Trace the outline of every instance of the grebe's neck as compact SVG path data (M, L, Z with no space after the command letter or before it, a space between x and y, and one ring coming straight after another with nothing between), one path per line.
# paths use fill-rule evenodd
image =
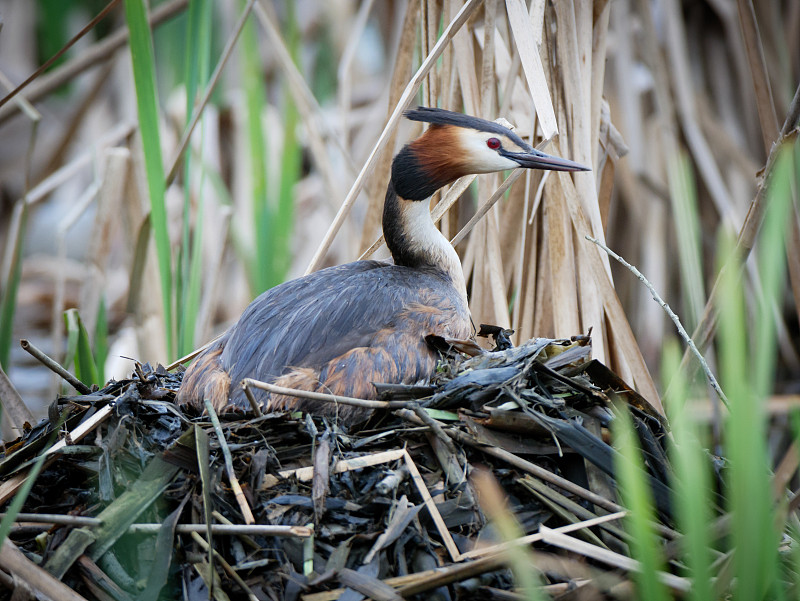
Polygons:
M465 304L467 300L465 280L460 259L452 245L436 227L430 215L429 200L408 200L399 196L395 189L394 181L390 181L387 191L384 207L382 224L385 241L396 264L414 268L430 267L439 270L449 277Z

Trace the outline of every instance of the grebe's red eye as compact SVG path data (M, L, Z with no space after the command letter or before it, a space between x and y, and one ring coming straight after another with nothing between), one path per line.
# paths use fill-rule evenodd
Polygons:
M496 149L500 148L501 144L500 140L497 138L492 137L487 140L487 146L492 149Z

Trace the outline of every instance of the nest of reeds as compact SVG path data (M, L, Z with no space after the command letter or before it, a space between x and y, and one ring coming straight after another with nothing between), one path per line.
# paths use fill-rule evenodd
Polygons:
M525 579L511 576L509 555L535 553L541 586L553 593L581 588L602 592L627 581L624 551L630 539L618 523L625 513L617 502L616 452L607 442L608 429L620 411L629 412L647 456L647 474L663 524L671 524L664 420L650 404L592 356L589 337L570 340L531 339L527 344L469 357L453 352L441 362L434 385L385 389L383 396L406 407L376 413L361 431L347 432L334 421L303 414L190 414L172 403L182 374L138 364L133 376L85 395L57 398L48 418L5 447L0 467L2 500L13 498L33 471L41 470L8 536L29 559L30 578L53 577L85 598L115 599L152 598L204 597L318 601L356 598L395 599L424 594L445 598L507 598ZM584 541L608 556L581 555Z

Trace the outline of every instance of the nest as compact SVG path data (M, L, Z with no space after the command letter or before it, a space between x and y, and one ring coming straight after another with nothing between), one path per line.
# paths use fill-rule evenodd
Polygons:
M538 585L556 596L589 587L601 593L628 580L625 570L609 570L609 561L580 551L584 544L622 558L628 546L614 480L615 451L608 443L608 428L620 406L629 407L643 449L657 509L666 525L670 515L664 419L647 402L592 356L588 337L569 340L535 339L521 346L468 358L456 353L444 359L431 387L386 387L382 392L398 409L377 412L362 431L348 432L334 421L305 414L195 414L172 404L182 375L140 364L133 377L85 395L59 398L50 408L50 417L6 446L0 466L0 498L7 504L30 480L31 471L41 468L9 533L11 542L0 555L0 566L35 588L44 576L88 599L208 599L257 599L314 601L405 598L422 593L452 600L473 597L515 599L521 576L508 569L508 553L521 554L539 570ZM9 567L9 554L28 567L30 578Z

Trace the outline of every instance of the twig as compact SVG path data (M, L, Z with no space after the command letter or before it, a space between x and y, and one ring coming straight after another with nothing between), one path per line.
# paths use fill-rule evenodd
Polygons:
M244 525L239 524L211 524L211 530L213 534L228 535L258 535L283 537L306 538L312 535L312 528L301 526L253 524ZM37 523L47 526L55 524L77 527L98 527L103 524L103 520L95 517L59 514L17 513L15 523ZM164 526L159 523L134 523L129 526L128 531L138 533L157 533ZM207 524L193 524L177 524L176 533L207 532ZM0 513L0 520L5 517L6 513Z
M691 350L699 361L710 384L724 404L728 407L728 400L707 363L695 344L682 325L677 315L673 312L669 306L660 296L653 286L639 270L609 248L605 244L598 240L586 235L586 239L592 242L601 248L613 258L632 272L649 290L653 298L664 310L676 326L680 336L685 340Z
M113 33L85 50L82 54L66 62L49 73L42 76L29 87L25 96L29 102L34 103L88 69L113 57L115 51L127 43L129 36L128 27L121 27ZM151 28L171 18L183 10L188 5L188 0L173 0L156 6L147 18ZM16 114L20 108L18 104L10 104L0 109L0 125Z
M38 513L17 513L15 520L17 522L33 522L45 524L53 524L75 526L100 526L103 522L101 519L92 517L60 514ZM0 514L0 519L4 519L8 515L4 512Z
M253 412L256 417L262 417L263 415L260 404L256 399L246 380L241 382L241 386L250 405Z
M222 555L210 547L209 543L201 536L196 532L191 533L193 539L204 549L212 553L228 575L232 578L247 595L250 600L254 601L258 601L258 599L249 587Z
M92 393L91 389L84 384L57 362L51 358L26 339L22 339L20 342L21 347L53 372L57 374L80 393L85 394Z
M48 60L32 73L29 77L10 92L10 93L0 100L0 108L13 98L31 82L46 70L78 41L98 24L111 10L120 0L111 0L96 16Z
M501 448L485 444L480 442L470 435L455 429L449 428L444 431L457 441L477 449L486 454L491 455L579 497L612 513L626 511L625 508L604 497L546 469ZM395 414L415 424L421 424L421 420L410 410L398 410ZM655 522L653 526L662 535L671 539L678 537L678 533L671 529Z
M445 432L440 422L432 417L419 405L414 405L412 409L419 419L432 430L435 434L445 445L450 453L457 456L458 450L453 441Z
M226 469L231 486L244 518L247 524L254 524L255 520L251 510L239 483L233 468L233 463L232 456L217 415L209 399L204 400L206 409L215 431L223 454Z
M406 585L400 586L397 592L405 598L420 593L487 572L496 570L507 562L507 557L504 551L522 545L529 545L543 538L542 533L535 533L521 538L496 545L487 550L491 553L474 561L456 564L435 571ZM619 519L624 516L626 512L618 512L573 524L569 524L552 530L553 532L566 533L598 525ZM473 552L462 554L462 558L475 557ZM537 552L537 557L545 555Z
M627 571L639 572L642 568L640 562L615 552L601 548L586 542L556 531L541 524L540 530L546 543L596 560ZM674 590L686 593L692 588L689 580L666 572L657 572L659 580Z
M167 371L171 371L175 369L180 365L193 359L213 345L222 335L222 333L197 349L182 357L176 360L165 368Z
M312 535L313 529L303 526L252 524L243 525L239 524L211 524L211 530L213 534L228 535L256 535L301 538L307 538ZM143 523L139 524L132 524L129 528L129 532L150 533L158 532L162 525L157 523ZM207 524L177 524L176 533L190 533L194 532L203 533L207 532Z
M246 377L241 384L264 390L274 394L293 396L318 401L337 403L363 408L392 410L397 409L403 409L412 407L415 403L410 401L382 401L361 399L330 394L306 391L283 387L252 379Z
M360 469L394 461L405 457L406 452L405 449L394 449L373 454L356 457L349 459L336 461L330 473L336 474ZM279 472L280 478L287 478L292 477L302 482L305 482L313 479L314 471L313 465L300 468L283 470ZM264 478L259 490L266 490L276 485L281 479L271 474L267 474Z
M190 122L183 135L179 144L177 153L171 164L166 180L166 185L169 186L176 176L180 163L196 126L203 114L204 109L208 102L218 82L222 72L243 29L256 0L249 0L236 24L233 34L229 38L206 88L202 98L195 108Z

